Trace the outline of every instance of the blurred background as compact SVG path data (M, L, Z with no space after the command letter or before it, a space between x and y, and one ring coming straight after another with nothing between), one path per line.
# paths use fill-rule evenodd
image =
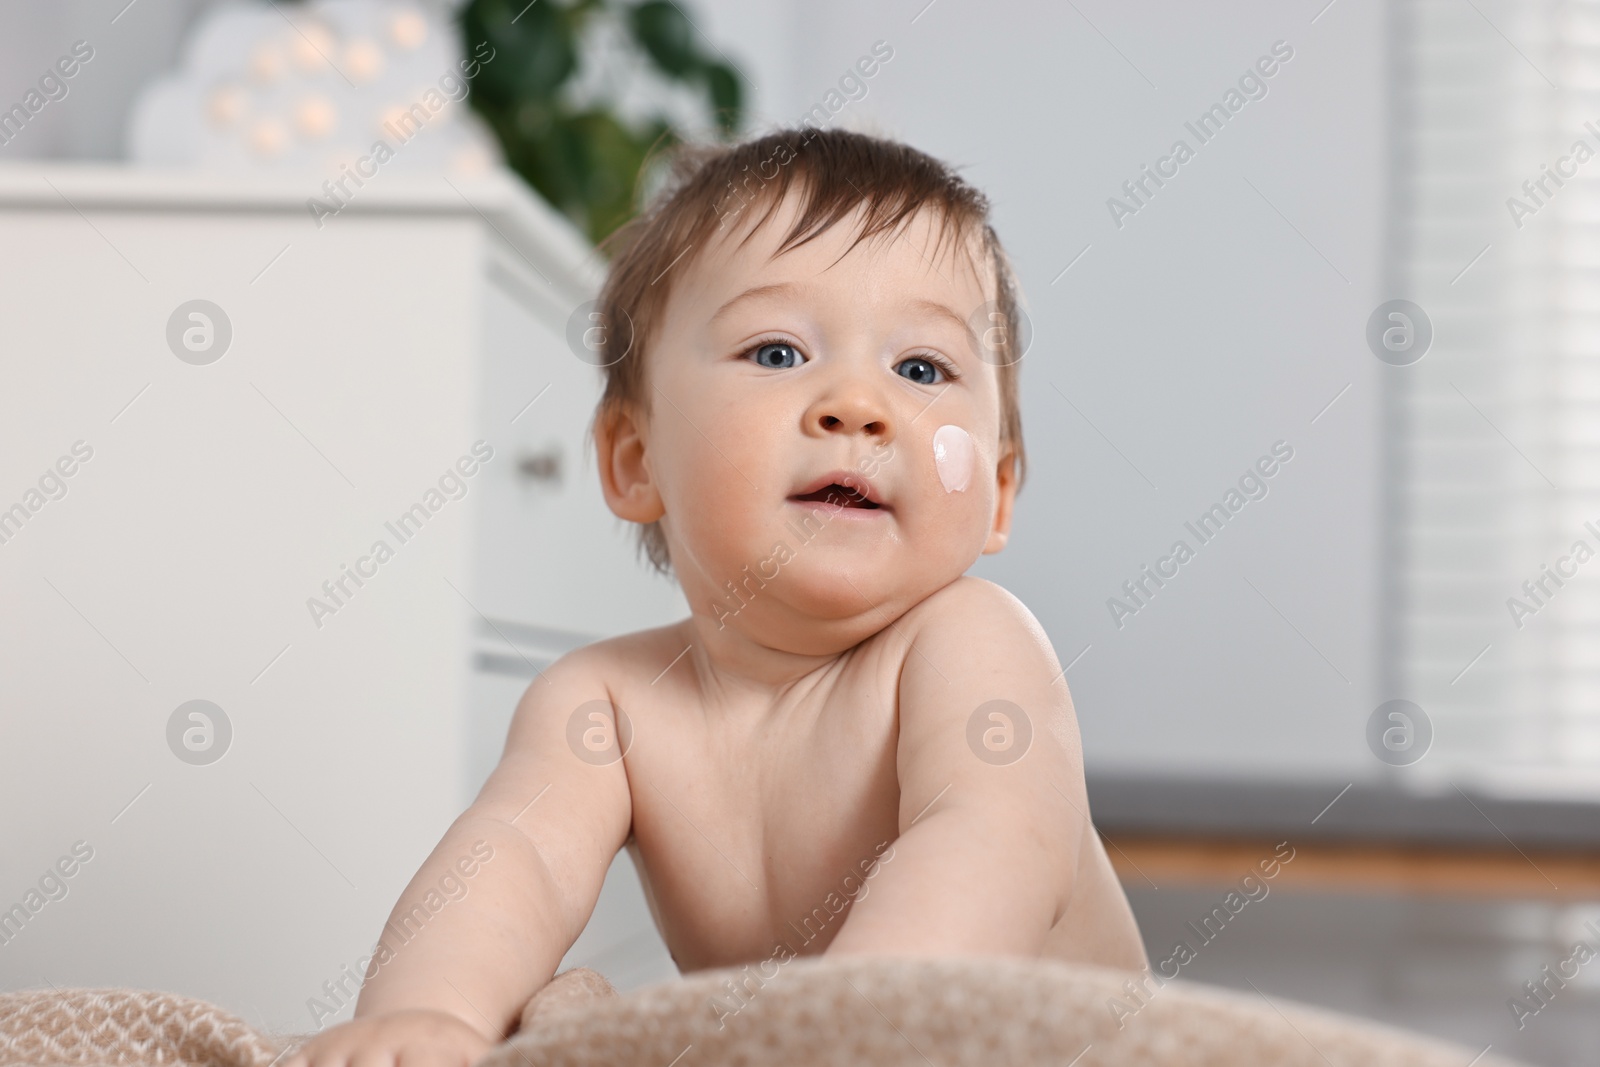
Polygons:
M652 188L651 148L808 122L894 136L951 162L986 193L1022 284L1029 340L1021 377L1030 469L1009 548L973 569L1020 595L1048 630L1078 708L1095 817L1137 910L1154 965L1191 946L1181 976L1326 1005L1548 1065L1587 1063L1600 1032L1600 963L1576 963L1580 943L1600 953L1600 421L1600 7L1529 0L1322 0L1285 4L686 1L80 2L0 8L0 943L0 985L161 987L217 1001L259 1026L304 1031L348 1016L352 1002L327 986L365 955L404 884L493 766L514 701L540 666L592 638L682 617L676 587L648 573L601 501L583 436L599 379L581 333L605 260L592 249ZM568 964L595 965L625 989L674 975L624 854ZM1195 927L1281 842L1295 849L1270 891L1204 938Z

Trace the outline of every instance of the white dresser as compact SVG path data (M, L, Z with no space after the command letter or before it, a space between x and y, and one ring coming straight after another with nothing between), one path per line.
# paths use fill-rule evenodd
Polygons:
M568 349L565 324L598 283L601 267L574 230L513 178L376 180L319 229L305 203L320 181L251 180L94 167L0 168L0 900L28 914L0 928L0 986L127 985L166 988L220 1002L261 1026L311 1030L307 1000L369 950L396 895L494 763L513 704L536 666L586 638L662 623L685 614L680 593L637 562L630 533L603 507L585 434L600 374ZM651 936L641 901L615 872L578 953ZM51 900L40 879L81 840L94 852Z

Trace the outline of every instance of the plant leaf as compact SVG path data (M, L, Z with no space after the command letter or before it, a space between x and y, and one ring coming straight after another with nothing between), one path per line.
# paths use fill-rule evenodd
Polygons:
M574 28L568 14L549 0L473 0L459 13L464 45L468 55L483 41L494 49L494 59L481 67L474 91L502 105L528 98L552 98L577 67Z
M661 70L674 77L683 78L695 70L701 63L694 47L692 25L679 8L668 0L648 0L633 9L629 17L629 24L634 37Z
M743 97L743 85L737 70L723 63L709 63L703 70L716 122L724 136L730 135L738 129L742 120Z

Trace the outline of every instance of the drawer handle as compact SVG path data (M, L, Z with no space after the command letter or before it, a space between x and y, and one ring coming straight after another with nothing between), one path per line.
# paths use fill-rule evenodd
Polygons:
M527 481L560 484L562 476L562 459L560 450L554 448L545 452L521 456L517 463L517 470L520 476Z

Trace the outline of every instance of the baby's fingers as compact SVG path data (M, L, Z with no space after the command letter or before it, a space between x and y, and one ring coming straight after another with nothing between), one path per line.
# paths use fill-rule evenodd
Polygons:
M336 1036L331 1040L328 1035L320 1035L280 1061L275 1067L349 1067L349 1049L341 1045Z
M477 1060L470 1053L454 1048L445 1048L435 1045L410 1046L401 1050L395 1058L395 1067L470 1067Z

